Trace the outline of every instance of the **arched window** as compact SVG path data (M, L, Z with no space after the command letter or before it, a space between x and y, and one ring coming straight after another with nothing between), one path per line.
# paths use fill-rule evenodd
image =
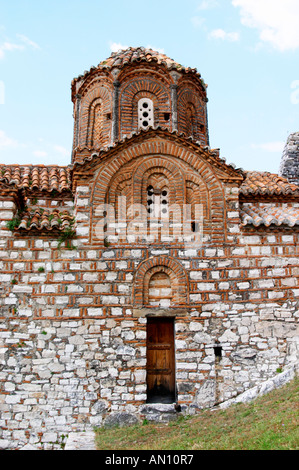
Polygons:
M151 99L145 98L143 98L139 100L138 105L138 126L139 130L141 128L145 129L149 127L153 127L154 125L154 120L153 103Z

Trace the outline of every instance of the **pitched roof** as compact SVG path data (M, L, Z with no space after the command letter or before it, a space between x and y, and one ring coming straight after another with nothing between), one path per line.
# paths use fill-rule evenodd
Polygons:
M92 149L84 148L78 148L76 152L77 159L73 164L73 169L75 170L82 171L83 166L85 174L87 174L87 170L91 168L99 162L110 156L118 153L129 146L139 142L143 143L147 141L147 139L158 138L166 139L170 141L173 141L190 148L196 153L205 154L206 159L216 167L228 172L233 176L240 180L244 178L243 170L238 168L233 164L226 163L225 159L220 157L219 153L219 149L212 149L208 146L190 136L186 137L186 135L175 130L171 131L169 129L159 126L154 127L149 127L145 129L141 128L111 145L107 147L102 148L98 151L92 151Z
M290 227L294 227L295 225L299 225L299 207L284 207L282 206L278 207L271 204L267 204L259 206L252 204L244 204L240 211L240 215L242 223L245 226L252 225L258 227L262 225L266 227L272 226L274 225L278 226L285 225Z
M8 165L0 164L0 183L16 187L18 189L22 189L31 192L41 192L50 193L55 191L60 193L71 190L71 178L70 167L35 165Z
M283 196L291 195L295 196L299 196L299 186L293 183L289 183L287 179L276 174L268 172L247 171L245 174L246 176L240 189L240 194L244 196L272 196L276 195Z

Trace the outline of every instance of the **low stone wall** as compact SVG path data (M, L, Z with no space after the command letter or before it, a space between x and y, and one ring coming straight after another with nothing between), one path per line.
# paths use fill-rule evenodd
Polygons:
M234 404L241 403L247 403L252 401L270 392L283 386L293 380L298 374L299 368L299 364L297 360L294 365L290 364L286 369L286 370L278 374L272 378L264 382L258 386L254 387L239 395L235 398L227 401L219 405L219 408L224 409L229 407Z

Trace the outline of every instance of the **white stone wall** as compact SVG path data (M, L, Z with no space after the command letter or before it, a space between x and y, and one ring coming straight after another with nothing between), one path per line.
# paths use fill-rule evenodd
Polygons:
M134 313L132 295L136 269L144 260L164 255L174 258L186 271L190 303L182 307L175 320L177 402L182 412L192 414L199 409L234 399L253 387L258 387L291 364L298 362L298 306L299 294L298 236L297 232L241 232L236 210L237 192L229 192L232 203L227 224L229 235L227 243L220 246L210 246L207 241L201 248L166 245L102 246L89 244L89 194L85 187L79 187L76 201L77 238L72 241L73 249L59 248L56 239L28 236L18 237L6 229L6 222L15 208L10 204L1 203L0 280L0 447L19 448L27 444L46 449L61 448L69 431L86 431L106 423L126 423L145 418L160 419L166 414L170 420L175 414L174 407L146 406L146 316ZM222 347L222 358L215 358L215 345Z

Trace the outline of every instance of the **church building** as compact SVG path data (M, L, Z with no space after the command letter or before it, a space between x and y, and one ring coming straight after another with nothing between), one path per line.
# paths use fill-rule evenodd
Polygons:
M199 410L231 402L253 388L260 387L284 371L297 369L299 354L299 264L298 260L299 226L299 136L295 134L288 140L278 174L240 169L222 159L219 149L210 147L207 105L207 87L198 70L183 66L159 52L140 47L119 51L71 82L74 128L71 160L68 166L0 164L0 448L20 449L28 443L45 449L58 447L69 432L90 430L94 427L135 423L144 420L167 421L181 414L195 415Z

